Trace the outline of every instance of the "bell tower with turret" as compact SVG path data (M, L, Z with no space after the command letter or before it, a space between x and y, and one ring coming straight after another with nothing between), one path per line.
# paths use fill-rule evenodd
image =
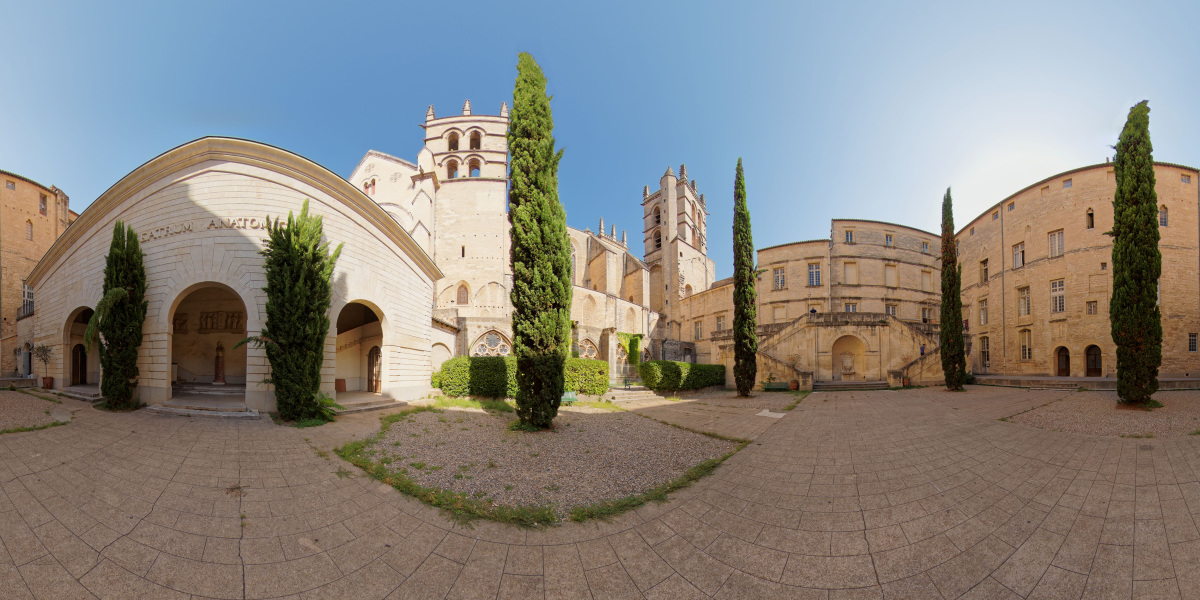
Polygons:
M645 261L650 271L650 308L666 315L670 327L668 337L680 340L680 320L679 301L694 293L706 290L714 281L715 265L707 255L707 233L705 200L695 180L689 180L686 165L681 165L678 177L670 167L661 178L658 190L652 192L648 186L643 189Z

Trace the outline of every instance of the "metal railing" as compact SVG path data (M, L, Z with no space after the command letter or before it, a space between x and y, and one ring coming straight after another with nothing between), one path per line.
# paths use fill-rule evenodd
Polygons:
M18 310L16 318L17 320L21 320L34 314L34 305L33 301L25 301Z

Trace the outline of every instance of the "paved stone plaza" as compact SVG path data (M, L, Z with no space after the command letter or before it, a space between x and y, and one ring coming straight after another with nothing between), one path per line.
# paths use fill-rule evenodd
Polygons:
M923 390L814 394L781 419L755 416L756 408L703 409L685 401L652 407L656 418L754 436L754 442L707 478L663 504L647 506L609 522L525 530L483 521L468 529L370 479L326 450L376 429L378 413L351 415L323 428L301 430L273 425L269 420L232 421L99 412L84 403L63 401L75 420L67 426L0 437L0 597L7 598L757 598L1200 598L1200 535L1193 514L1200 515L1200 437L1128 439L1055 432L997 420L1061 397L1070 392L977 387L962 395Z

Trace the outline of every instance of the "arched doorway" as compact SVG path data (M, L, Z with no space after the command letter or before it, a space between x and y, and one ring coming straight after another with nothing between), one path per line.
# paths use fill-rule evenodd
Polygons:
M77 344L72 348L71 355L71 374L70 385L85 385L88 383L87 372L87 354L85 348L82 344Z
M1102 365L1102 353L1099 347L1095 345L1090 345L1085 349L1086 363L1086 370L1085 375L1088 377L1101 377L1103 372Z
M175 404L185 401L198 406L212 403L245 402L247 375L247 345L237 345L246 335L247 308L241 297L226 285L215 282L203 282L190 287L181 293L169 314L170 366L171 397Z
M93 309L85 306L77 308L71 312L64 327L63 336L63 348L66 355L61 363L63 371L61 375L62 386L81 385L97 385L100 379L99 352L89 352L85 340L86 329L94 313Z
M1060 347L1055 351L1056 363L1056 375L1062 377L1070 377L1070 355L1069 350L1065 347Z
M382 357L383 337L382 314L379 310L363 301L353 301L343 306L337 315L336 326L337 336L335 361L336 365L335 392L354 392L381 393L385 376Z
M835 341L832 347L832 377L833 381L854 380L863 380L865 376L865 345L861 339L852 335L845 335Z

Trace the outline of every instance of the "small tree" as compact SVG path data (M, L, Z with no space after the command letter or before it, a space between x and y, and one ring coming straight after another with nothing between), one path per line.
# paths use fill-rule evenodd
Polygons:
M550 99L546 92L546 77L531 55L521 52L507 137L510 151L509 208L513 281L511 295L512 306L513 350L517 360L517 413L522 425L549 429L555 417L565 389L564 368L570 347L571 251L566 231L565 212L558 198L557 169L563 153L555 150Z
M967 377L963 333L961 289L961 270L957 258L957 246L954 235L954 225L951 192L948 187L943 200L942 211L941 297L940 354L947 389L954 391L962 391Z
M37 344L32 350L32 356L43 364L42 377L48 377L46 373L48 369L48 363L53 359L54 353L53 347L42 344Z
M297 218L290 210L286 223L267 221L268 236L265 249L260 252L265 258L264 267L266 279L266 320L259 336L251 336L239 342L237 346L249 342L264 348L271 368L271 374L267 381L274 385L277 409L284 420L330 419L331 415L323 403L320 387L326 339L330 330L331 277L342 248L340 243L331 255L328 242L323 241L323 219L309 214L309 204L306 199Z
M98 341L101 372L101 393L108 408L119 410L136 408L138 403L134 396L139 370L137 365L139 349L142 342L142 329L148 304L145 299L146 279L144 268L144 258L136 232L121 221L117 221L114 226L113 236L104 271L103 296L97 305L85 331L85 344L90 347Z
M1117 347L1118 400L1130 404L1150 404L1158 386L1158 374L1162 359L1162 328L1158 297L1158 284L1161 273L1162 258L1158 245L1160 239L1152 146L1148 130L1149 110L1147 102L1143 101L1131 108L1115 149L1114 168L1116 190L1113 202L1114 213L1112 261L1113 265L1113 290L1110 306L1111 335Z
M742 161L739 157L735 174L733 235L734 239L734 375L738 396L749 397L757 375L757 361L756 274L750 215L747 205Z

